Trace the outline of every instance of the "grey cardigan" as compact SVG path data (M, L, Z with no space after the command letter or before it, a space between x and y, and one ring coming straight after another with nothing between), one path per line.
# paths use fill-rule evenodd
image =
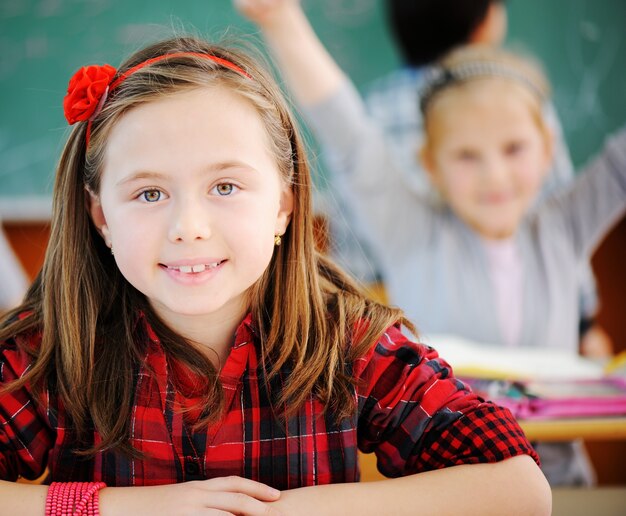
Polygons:
M445 206L416 188L408 173L397 168L381 132L368 117L358 92L347 82L336 94L317 105L304 110L336 175L330 184L342 191L340 197L353 210L361 224L359 232L366 235L380 265L390 301L405 310L423 335L444 333L458 335L483 343L501 344L502 340L486 257L478 236ZM607 142L602 153L560 194L544 201L527 216L515 237L522 258L524 280L521 346L544 347L574 351L578 350L579 288L580 269L597 244L626 211L626 129Z

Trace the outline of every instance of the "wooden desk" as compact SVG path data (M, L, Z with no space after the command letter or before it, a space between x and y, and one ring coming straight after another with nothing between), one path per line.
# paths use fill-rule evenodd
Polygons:
M611 486L613 487L595 488L552 488L553 500L553 505L552 516L587 516L591 514L595 516L623 516L626 512L626 487L623 486L619 487Z
M531 421L517 420L530 441L564 441L577 439L590 440L588 441L608 440L612 441L619 440L626 440L626 416L609 418L562 419L539 421Z

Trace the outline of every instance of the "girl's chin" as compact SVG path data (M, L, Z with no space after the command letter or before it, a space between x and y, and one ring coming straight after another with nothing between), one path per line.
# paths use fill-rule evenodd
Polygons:
M473 227L479 233L482 238L489 240L503 240L511 238L515 233L515 227Z

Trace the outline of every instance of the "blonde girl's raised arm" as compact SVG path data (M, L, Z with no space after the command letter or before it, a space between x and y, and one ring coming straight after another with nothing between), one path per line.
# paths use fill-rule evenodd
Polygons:
M343 73L319 40L302 9L299 0L233 0L235 6L245 16L258 25L270 49L274 55L281 72L296 100L304 107L319 103L334 94L345 80Z
M543 474L530 456L521 455L497 463L456 466L399 478L367 483L339 484L309 487L283 492L281 499L273 504L287 514L310 515L358 514L363 516L384 514L405 515L451 515L455 514L472 515L551 515L551 492Z

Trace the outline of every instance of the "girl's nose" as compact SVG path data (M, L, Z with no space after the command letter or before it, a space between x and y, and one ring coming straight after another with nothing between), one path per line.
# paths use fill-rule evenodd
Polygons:
M490 156L485 158L483 162L483 175L485 179L491 182L496 182L501 181L505 179L507 173L505 160L503 160L496 156Z
M187 199L178 203L174 210L170 223L169 238L172 242L188 242L196 240L208 239L211 235L211 230L210 217L207 209L203 207L201 202Z

